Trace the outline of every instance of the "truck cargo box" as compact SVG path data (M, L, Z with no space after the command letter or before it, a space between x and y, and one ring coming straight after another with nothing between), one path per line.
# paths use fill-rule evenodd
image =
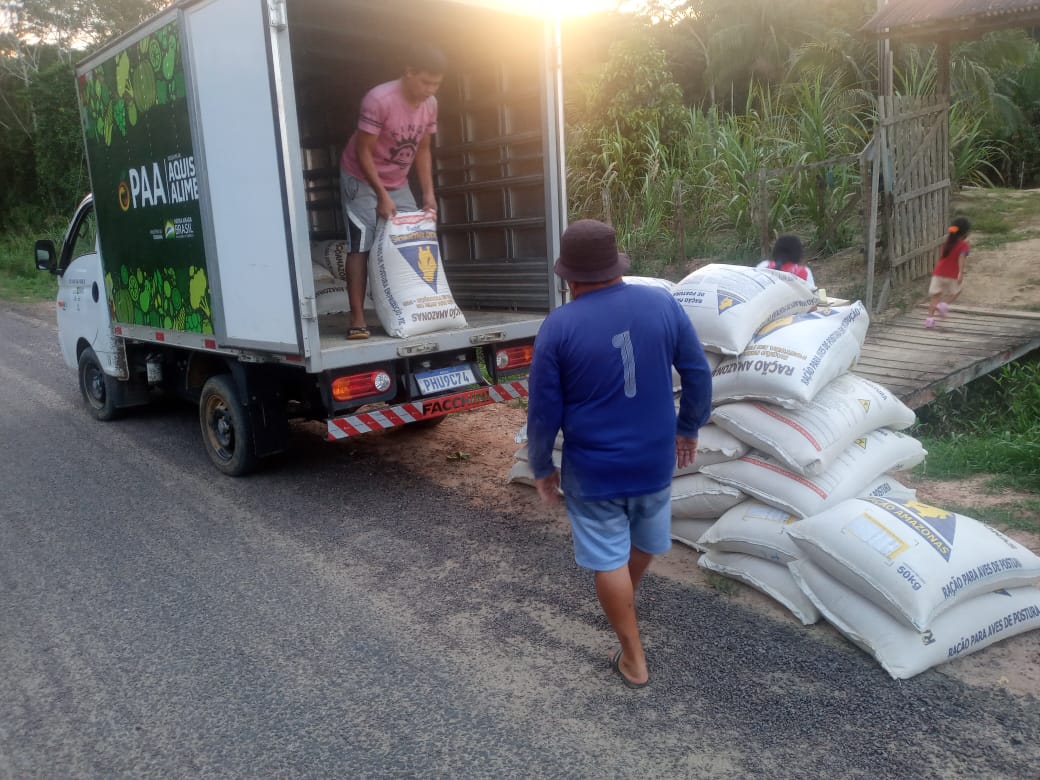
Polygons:
M149 23L88 59L78 70L89 158L110 305L121 334L130 338L261 352L302 362L313 372L397 357L533 336L543 316L561 301L551 270L564 213L556 30L542 20L458 2L411 2L211 0L176 4ZM346 342L346 314L317 315L311 243L345 238L338 191L339 153L355 127L361 98L370 87L399 76L416 33L448 54L434 153L434 175L439 204L441 257L451 288L471 327L405 339L389 339L377 326L368 342Z

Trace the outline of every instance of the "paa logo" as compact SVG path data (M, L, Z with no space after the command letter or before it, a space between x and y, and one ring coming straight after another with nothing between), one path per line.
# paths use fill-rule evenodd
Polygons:
M437 289L436 280L439 263L439 249L436 244L423 243L403 246L397 246L398 250L421 279L426 282L436 293Z
M126 182L121 182L118 186L118 198L121 209L125 212L129 210L131 203L131 197L129 188Z
M176 237L176 230L174 224L172 220L168 220L165 224L164 231L164 238L171 239Z

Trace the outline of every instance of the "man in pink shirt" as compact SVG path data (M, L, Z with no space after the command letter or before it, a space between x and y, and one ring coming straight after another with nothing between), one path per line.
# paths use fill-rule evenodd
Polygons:
M350 316L348 339L367 339L369 335L363 308L367 282L367 262L378 219L389 219L399 211L417 210L415 198L408 185L408 175L414 163L422 192L422 209L437 213L432 174L431 137L437 130L437 101L435 95L443 79L446 63L443 53L432 47L418 47L410 53L405 73L401 78L375 86L364 97L356 130L345 147L340 160L341 174L340 191L348 243L347 276Z

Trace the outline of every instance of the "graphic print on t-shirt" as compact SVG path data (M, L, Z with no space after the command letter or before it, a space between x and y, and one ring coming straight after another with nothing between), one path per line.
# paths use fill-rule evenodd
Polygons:
M387 151L386 162L397 166L403 169L409 169L415 157L418 145L425 132L425 126L410 124L401 127L392 129L390 133L394 139Z

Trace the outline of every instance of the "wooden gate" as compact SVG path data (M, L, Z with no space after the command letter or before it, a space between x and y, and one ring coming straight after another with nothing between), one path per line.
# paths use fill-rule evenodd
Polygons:
M944 95L921 97L879 96L879 124L882 155L881 175L884 189L883 213L886 235L886 253L893 284L904 284L930 274L933 269L938 248L945 239L949 216L951 185L950 170L948 98Z

